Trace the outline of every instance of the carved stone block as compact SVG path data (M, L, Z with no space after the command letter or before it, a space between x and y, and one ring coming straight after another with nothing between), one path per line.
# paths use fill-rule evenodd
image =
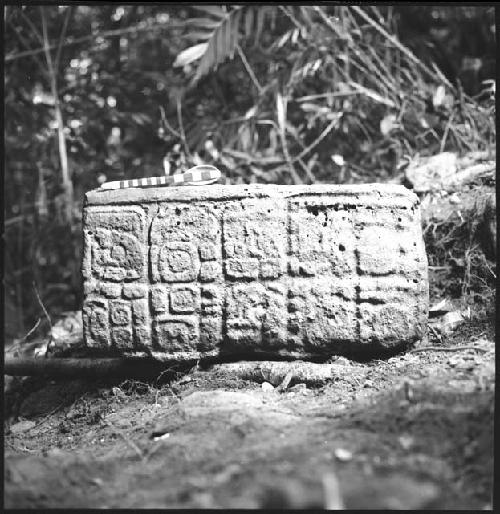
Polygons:
M417 196L401 186L385 185L344 186L219 186L204 186L92 191L87 193L84 214L84 333L87 346L133 355L144 351L162 359L194 359L206 356L263 354L301 359L339 354L375 354L404 347L424 336L428 307L427 261L423 242Z

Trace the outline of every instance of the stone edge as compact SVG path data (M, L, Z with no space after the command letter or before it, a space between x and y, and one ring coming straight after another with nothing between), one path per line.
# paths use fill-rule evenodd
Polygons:
M166 202L217 201L230 201L255 198L263 199L268 198L298 198L302 196L330 196L340 203L354 200L358 204L366 201L372 204L374 199L372 195L377 194L376 199L390 200L392 206L410 208L419 204L419 200L416 194L402 185L386 184L340 185L329 184L300 185L250 184L252 185L226 185L192 186L133 188L114 190L106 190L94 189L85 194L85 205L107 205Z

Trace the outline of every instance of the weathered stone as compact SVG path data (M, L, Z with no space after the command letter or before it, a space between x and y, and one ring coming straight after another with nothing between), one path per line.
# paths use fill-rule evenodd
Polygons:
M121 295L122 290L122 286L121 284L102 282L101 284L100 291L103 296L107 298L119 298Z
M130 283L123 286L123 294L124 298L131 299L146 298L148 294L149 290L148 284L142 284Z
M191 359L209 356L259 353L300 358L345 354L374 354L404 347L424 336L428 306L427 261L423 242L417 196L401 186L385 185L346 186L211 186L92 191L87 194L84 216L84 332L87 345L99 349L112 348L126 355L146 351L158 358Z

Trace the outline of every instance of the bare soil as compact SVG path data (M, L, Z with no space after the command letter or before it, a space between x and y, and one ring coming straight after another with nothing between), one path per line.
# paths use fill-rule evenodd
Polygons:
M352 509L483 509L492 507L493 460L494 358L494 325L489 319L465 322L451 336L437 342L445 348L464 346L454 351L422 351L364 363L338 358L338 374L317 387L295 380L281 388L261 384L266 380L247 380L218 371L194 369L167 383L128 381L122 382L73 380L69 381L32 378L20 380L6 398L5 435L5 508L303 508L343 506ZM474 344L483 350L466 349Z

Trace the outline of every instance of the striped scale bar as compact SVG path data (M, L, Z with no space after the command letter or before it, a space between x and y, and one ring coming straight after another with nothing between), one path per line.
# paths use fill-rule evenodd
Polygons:
M169 176L151 177L119 181L105 182L100 187L101 190L106 190L130 188L154 186L189 185L205 185L217 181L221 176L220 170L210 165L199 165L190 169L184 173L174 174Z

